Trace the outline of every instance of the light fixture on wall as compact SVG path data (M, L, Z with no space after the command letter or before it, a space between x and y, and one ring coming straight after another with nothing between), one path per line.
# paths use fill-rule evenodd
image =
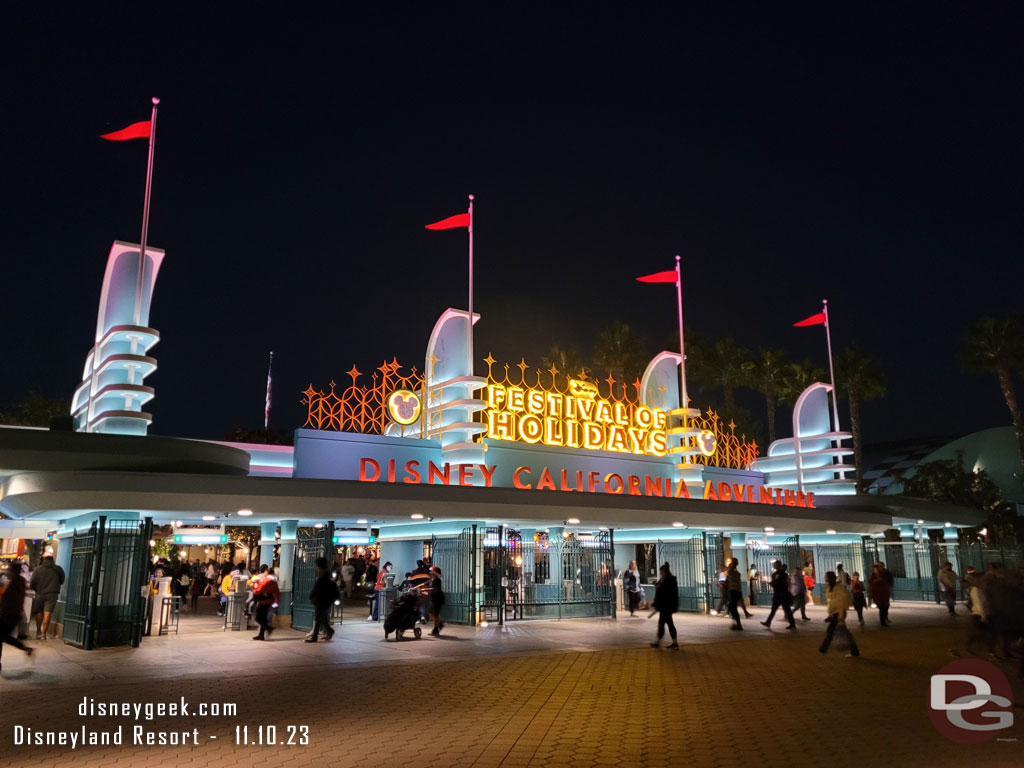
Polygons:
M414 513L409 517L416 520L420 520L424 518L424 515L420 513Z
M568 525L577 525L580 523L580 519L575 517L570 517L564 522Z
M254 512L250 509L239 509L236 513L240 516L251 516Z
M216 517L212 515L205 515L201 517L203 521L213 521L217 518Z
M686 528L686 526L684 523L680 522L677 521L672 523L673 527L678 528Z
M368 520L364 519L359 519L355 522L360 525L364 525L368 523Z

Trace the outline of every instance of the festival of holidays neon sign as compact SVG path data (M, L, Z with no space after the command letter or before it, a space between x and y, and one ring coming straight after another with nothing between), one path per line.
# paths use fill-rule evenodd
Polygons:
M568 394L491 383L486 387L486 437L490 439L575 448L660 456L667 455L667 413L663 410L642 405L605 400L599 397L596 385L588 381L570 380Z
M512 474L513 487L522 490L541 490L691 499L690 491L682 480L668 478L587 471L552 470L546 466L537 471L528 466L518 466ZM485 488L492 488L497 465L475 464L451 465L446 463L439 465L427 460L425 467L420 461L410 460L401 465L394 459L387 460L382 468L380 461L364 457L359 460L359 481L472 487L481 479ZM730 501L769 505L816 508L815 494L743 483L714 482L704 481L702 499L709 501Z

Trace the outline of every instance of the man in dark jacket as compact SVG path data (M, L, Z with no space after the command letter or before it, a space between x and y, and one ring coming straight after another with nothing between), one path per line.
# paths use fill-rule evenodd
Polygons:
M777 610L781 606L788 624L786 629L791 630L796 628L794 617L791 609L792 597L790 590L790 581L786 565L780 561L773 562L774 571L770 583L773 593L771 610L766 621L761 623L768 629Z
M35 591L32 607L32 612L35 617L37 632L36 639L46 639L52 613L56 605L64 578L63 570L55 566L53 557L48 555L43 558L42 562L32 573L30 578L29 587Z
M0 653L2 653L3 643L7 643L31 655L34 651L26 646L11 633L20 624L26 591L26 583L21 574L21 566L18 561L14 561L9 565L8 574L9 582L0 599Z
M330 576L327 566L327 559L322 557L316 560L317 577L309 596L314 609L314 622L311 634L306 638L306 642L316 643L319 635L322 631L326 641L330 641L334 635L334 631L331 625L331 611L334 604L340 597L340 591L337 585Z
M660 578L656 586L654 601L654 608L659 614L657 636L657 641L651 643L651 647L658 648L663 637L666 624L672 641L667 648L678 649L677 632L671 615L678 610L678 590L676 577L670 572L669 562L665 562L660 568Z

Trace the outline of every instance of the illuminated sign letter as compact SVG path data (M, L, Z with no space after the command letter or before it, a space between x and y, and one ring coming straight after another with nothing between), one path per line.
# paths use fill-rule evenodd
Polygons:
M381 468L378 462L369 458L361 458L359 466L359 477L360 481L369 482L373 482L377 481L380 475ZM372 477L368 475L366 471L367 467L372 467Z
M526 408L528 412L538 415L543 415L545 411L544 394L541 390L535 390L531 389L526 392Z
M604 423L610 423L612 419L612 413L611 404L607 401L601 400L596 402L596 412L594 418L594 420Z
M774 505L774 501L771 489L762 485L759 489L759 502L762 504Z
M815 503L814 493L807 493L807 508L816 508Z
M663 496L663 490L661 485L660 478L654 478L652 479L650 475L645 475L645 496L654 496L659 497Z
M628 491L629 495L641 495L640 484L640 478L635 475L628 475Z
M467 465L463 464L458 466L458 482L459 486L472 486L471 478L472 478L472 465Z
M519 419L519 435L522 440L527 443L534 444L539 442L543 436L544 430L540 417L533 414L524 414Z
M626 440L626 431L622 426L612 426L608 427L608 438L607 449L611 451L622 452L628 452L628 448Z
M500 385L492 384L487 387L488 410L499 410L503 407L507 400L505 388Z
M421 482L421 476L418 470L419 462L414 460L406 461L405 468L407 476L403 480L404 483L411 484L417 484Z
M488 431L487 436L494 439L511 441L515 439L515 414L506 412L494 411L488 411Z
M548 417L544 419L544 431L543 440L544 444L554 446L560 446L564 444L563 434L563 422L556 417Z
M656 456L665 456L667 453L667 437L665 431L655 431L650 434L650 452Z
M484 478L485 483L485 487L492 488L492 482L497 466L495 465L488 467L482 464L478 465Z
M517 387L509 387L507 391L508 397L508 409L512 411L516 411L520 412L524 410L524 389Z
M544 467L537 485L538 490L544 489L554 491L556 489L548 467Z
M605 476L604 481L606 492L614 494L620 494L623 492L624 484L621 476L615 473L611 473Z
M428 461L428 484L432 485L435 484L435 478L442 484L446 486L450 484L450 465L445 462L443 471L432 461Z
M599 424L588 423L584 425L584 448L593 449L600 449L604 448L604 431Z
M635 414L635 420L638 426L644 429L650 429L654 423L654 412L649 406L641 405L637 407Z
M523 483L521 479L521 474L525 472L527 475L531 474L530 468L525 466L521 466L516 468L513 474L513 484L515 488L522 489L532 489L532 483Z
M712 481L708 480L705 485L703 496L704 500L717 500L719 499L718 495L715 490L714 484Z

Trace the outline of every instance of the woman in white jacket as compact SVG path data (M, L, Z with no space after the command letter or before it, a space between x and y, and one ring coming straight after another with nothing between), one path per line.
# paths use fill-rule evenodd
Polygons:
M826 573L826 605L828 613L826 635L819 650L823 654L827 652L838 626L849 637L850 655L854 657L859 657L859 650L851 633L846 629L845 618L850 602L849 592L844 584L838 584L836 572L830 571Z

